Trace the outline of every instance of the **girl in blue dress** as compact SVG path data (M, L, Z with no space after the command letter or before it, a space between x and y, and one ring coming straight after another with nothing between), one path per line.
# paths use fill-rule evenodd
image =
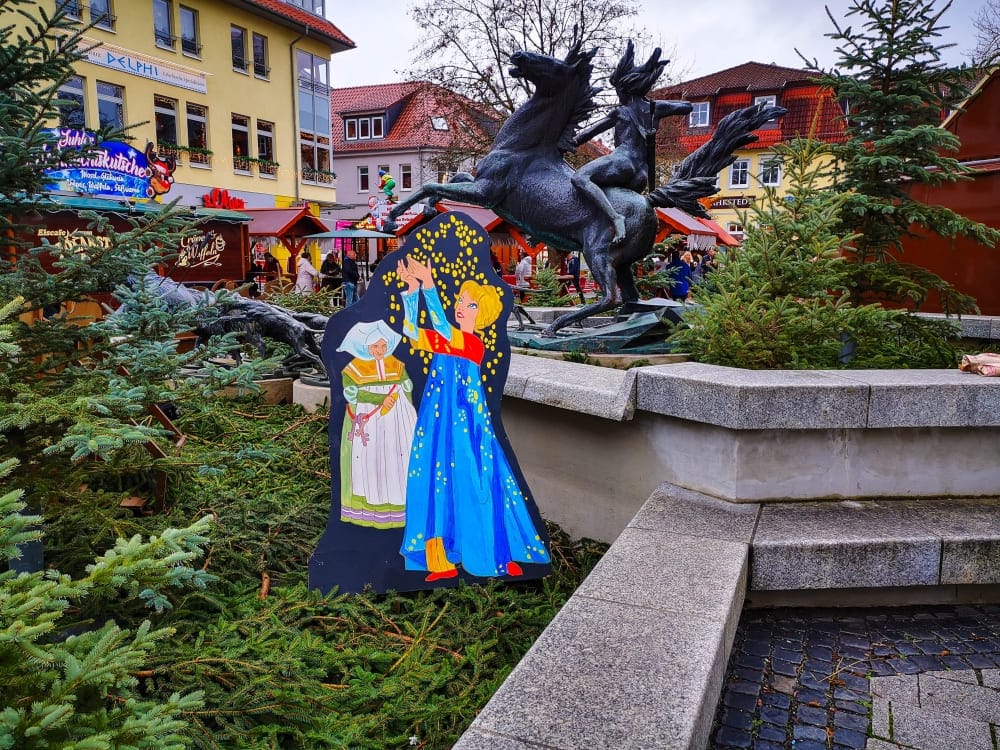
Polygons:
M480 334L498 320L503 308L497 288L469 280L461 286L454 308L455 327L448 322L429 267L409 257L399 262L396 272L408 288L402 294L404 310L403 332L414 348L432 352L426 383L419 405L407 480L406 519L401 550L407 570L428 571L427 581L456 577L459 565L469 574L483 577L520 576L523 572L519 563L549 563L549 554L529 512L527 502L494 430L479 368L486 351ZM417 327L420 294L425 303L430 329Z

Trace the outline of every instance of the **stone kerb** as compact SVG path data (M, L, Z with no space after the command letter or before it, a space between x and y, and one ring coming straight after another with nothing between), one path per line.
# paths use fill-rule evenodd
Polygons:
M504 390L505 396L616 421L630 420L634 413L637 369L622 370L550 360L545 358L514 354Z

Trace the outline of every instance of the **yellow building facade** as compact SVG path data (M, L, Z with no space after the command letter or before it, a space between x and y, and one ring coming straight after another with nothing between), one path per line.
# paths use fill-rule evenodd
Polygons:
M131 145L139 151L152 148L160 165L173 166L173 182L159 200L180 199L181 205L229 208L261 208L308 204L316 211L336 202L336 183L332 168L329 61L332 54L352 48L354 44L323 16L323 0L48 0L44 5L50 13L58 7L83 24L96 24L84 33L90 49L75 68L79 76L60 91L69 104L63 108L59 126L92 130L104 125L130 125Z

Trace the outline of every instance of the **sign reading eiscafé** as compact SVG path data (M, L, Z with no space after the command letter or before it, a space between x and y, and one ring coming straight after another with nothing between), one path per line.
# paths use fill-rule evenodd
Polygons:
M737 196L724 196L712 199L709 208L714 209L732 208L743 209L748 208L753 204L756 199L756 195L739 195Z
M149 58L106 44L97 45L96 40L83 40L88 47L84 58L89 62L98 65L204 94L207 93L207 77L205 73L172 65L166 62Z

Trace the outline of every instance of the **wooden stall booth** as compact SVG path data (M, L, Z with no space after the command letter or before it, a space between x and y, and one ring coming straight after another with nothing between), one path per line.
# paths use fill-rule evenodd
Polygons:
M297 258L302 251L310 249L308 235L329 231L327 225L311 213L307 206L293 208L249 208L242 211L251 218L249 229L253 267L251 271L258 284L262 287L266 285L290 286L294 282ZM311 262L318 267L319 262L318 253L314 253Z

